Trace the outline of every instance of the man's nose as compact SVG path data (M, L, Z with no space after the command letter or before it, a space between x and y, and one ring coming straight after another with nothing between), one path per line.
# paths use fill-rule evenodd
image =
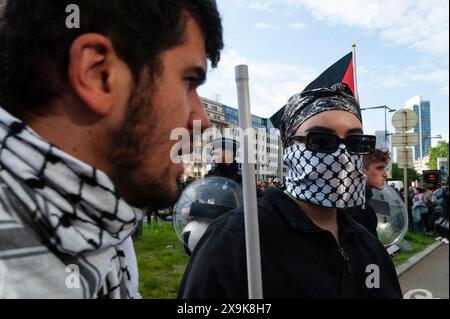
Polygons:
M198 94L199 93L195 93L190 102L192 107L191 110L191 114L189 122L189 125L193 127L194 120L195 121L200 121L201 123L201 133L210 127L211 127L210 121L205 111L204 107Z

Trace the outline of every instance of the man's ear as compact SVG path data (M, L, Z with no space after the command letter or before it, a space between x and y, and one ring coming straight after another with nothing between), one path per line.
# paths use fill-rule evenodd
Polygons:
M78 37L72 44L70 51L70 56L68 74L70 83L78 96L90 111L100 116L105 116L109 114L112 108L112 84L111 75L116 55L111 41L107 38L99 34L85 34Z

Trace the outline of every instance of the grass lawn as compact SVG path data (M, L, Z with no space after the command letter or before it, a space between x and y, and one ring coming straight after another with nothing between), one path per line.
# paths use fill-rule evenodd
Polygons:
M144 299L175 299L177 294L177 290L181 282L182 277L189 258L185 252L183 245L179 242L172 224L154 223L150 226L144 226L143 234L141 238L134 240L134 244L138 261L140 281L140 293Z
M405 238L413 247L413 251L409 252L401 252L394 257L393 258L394 263L396 267L397 267L406 262L410 258L416 254L424 250L429 246L435 243L435 236L430 236L423 233L408 233Z

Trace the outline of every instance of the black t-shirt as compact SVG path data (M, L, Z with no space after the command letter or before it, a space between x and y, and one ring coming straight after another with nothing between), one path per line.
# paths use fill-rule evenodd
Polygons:
M361 226L342 212L338 213L340 248L331 233L316 226L293 200L279 189L269 188L265 197L258 201L262 270L264 298L334 299L341 298L403 298L395 268L387 252L377 239ZM191 299L233 298L242 299L248 298L244 217L241 209L226 214L211 224L194 251L185 273L179 292L178 298Z

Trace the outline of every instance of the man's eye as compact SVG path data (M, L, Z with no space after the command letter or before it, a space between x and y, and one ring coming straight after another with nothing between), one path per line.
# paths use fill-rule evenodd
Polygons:
M199 86L199 82L198 78L194 77L188 77L184 80L187 82L189 89L195 89Z

